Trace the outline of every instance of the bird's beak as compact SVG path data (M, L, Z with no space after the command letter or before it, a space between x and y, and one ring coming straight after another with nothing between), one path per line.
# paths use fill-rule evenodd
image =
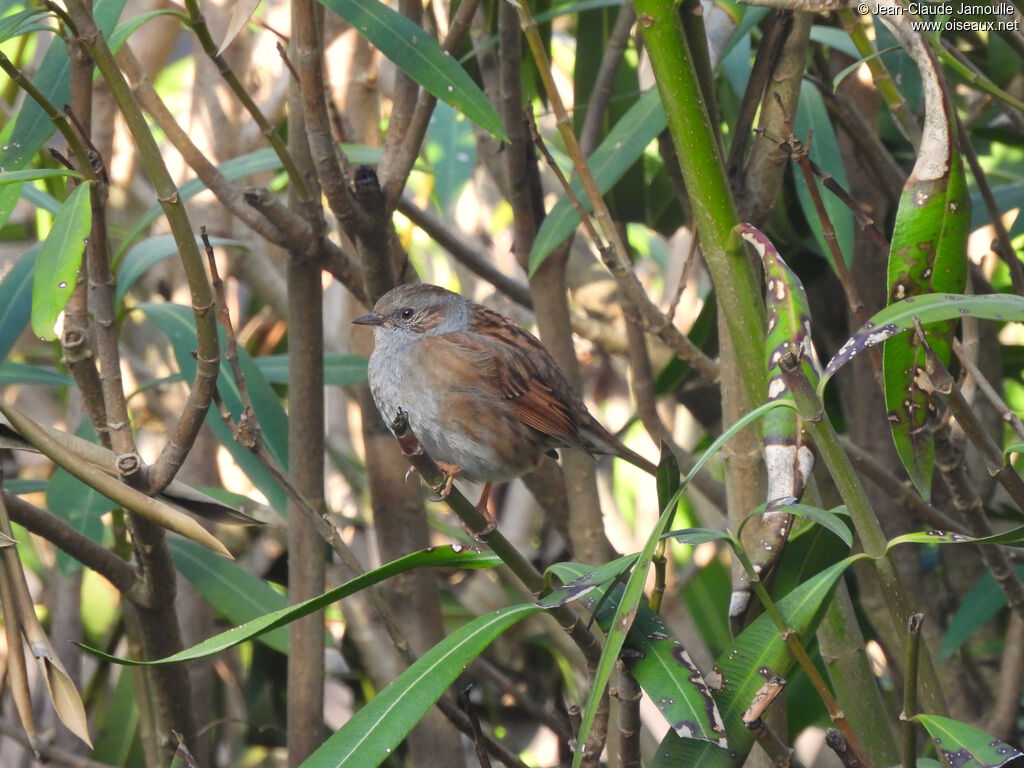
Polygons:
M354 324L373 326L381 326L384 322L384 316L376 313L370 313L356 318L351 321Z

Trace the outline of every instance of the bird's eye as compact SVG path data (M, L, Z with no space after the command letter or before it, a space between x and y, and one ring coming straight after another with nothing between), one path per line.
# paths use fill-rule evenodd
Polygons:
M411 308L405 308L401 310L400 315L401 319L408 320L412 318L414 314L414 310Z

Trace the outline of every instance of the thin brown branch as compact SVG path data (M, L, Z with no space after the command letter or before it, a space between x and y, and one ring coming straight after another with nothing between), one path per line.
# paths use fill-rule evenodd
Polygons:
M719 375L718 365L704 354L693 342L675 327L670 318L651 302L630 269L627 274L613 271L613 275L624 295L637 309L646 330L655 334L694 369L696 373L710 383L717 382ZM593 223L568 181L555 162L530 117L534 140L566 194L580 215L582 224L593 242L597 243L603 260L608 263L610 247L604 244Z
M50 512L35 506L5 490L2 497L7 505L11 520L51 543L105 578L127 598L135 602L146 598L144 586L133 567L106 548L96 543Z
M964 368L974 380L981 391L1007 424L1012 428L1014 432L1019 438L1024 439L1024 424L1014 411L1010 408L984 375L971 356L966 354L963 346L958 339L954 339L953 349Z
M980 163L970 135L957 119L959 145L969 165L996 236L992 244L993 251L1008 266L1013 292L1019 296L1024 296L1024 268L1002 220L1002 213L994 197L985 172Z
M533 301L527 286L506 275L493 266L490 259L467 237L448 225L429 208L425 209L419 207L407 195L402 195L398 201L397 210L444 248L460 263L520 305L529 308L533 308Z
M636 19L635 9L632 0L624 0L618 11L614 25L605 42L602 59L592 85L586 114L580 132L580 148L584 155L589 156L595 149L599 139L606 110L613 92L614 82L621 65L630 37L630 32Z
M390 141L390 126L387 146L378 171L388 210L392 210L398 204L410 173L419 155L437 101L436 97L424 88L420 88L408 126L402 135L400 143ZM463 0L458 6L442 45L443 50L454 55L468 30L473 16L479 4L479 0Z
M903 480L894 475L871 454L845 437L841 437L840 442L852 465L863 475L890 496L896 503L904 506L919 519L940 530L966 534L962 526L939 509L921 498L909 480Z

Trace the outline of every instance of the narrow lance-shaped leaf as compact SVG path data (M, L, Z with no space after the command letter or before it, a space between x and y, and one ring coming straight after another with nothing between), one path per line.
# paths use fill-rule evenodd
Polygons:
M1009 745L965 723L936 715L922 714L912 718L924 726L933 740L938 751L945 757L948 764L962 768L999 768L1014 759L1020 757L1022 753Z
M953 106L934 55L921 34L909 26L909 16L896 17L881 16L919 67L925 100L925 116L919 155L900 199L888 265L888 291L890 304L926 293L962 292L966 277L966 247L970 221L970 200L957 144ZM928 424L937 412L929 394L918 386L918 376L924 369L924 354L912 336L886 342L883 352L883 374L886 409L897 451L915 487L925 498L929 497L934 461L934 440ZM949 361L955 322L947 320L924 326L929 345L945 364Z
M753 745L753 735L741 718L757 692L769 677L776 676L785 678L793 664L793 659L782 636L768 614L762 614L749 625L718 658L712 677L721 682L712 692L725 724L731 760L728 753L710 742L679 738L674 732L668 732L650 768L668 768L672 766L711 766L740 764ZM867 556L861 554L849 557L827 568L798 586L775 604L787 626L805 640L809 639L818 624L837 581L852 563Z
M642 155L646 147L666 128L667 120L656 87L643 94L614 126L587 161L598 189L603 195L614 186ZM529 271L533 274L552 251L564 241L580 224L580 215L567 197L561 197L544 220L533 243L529 259ZM573 180L572 187L585 211L591 211L591 204L584 192L579 178Z
M90 198L92 182L86 181L79 185L69 196L56 216L50 231L42 245L33 276L32 310L31 321L33 332L42 339L52 340L56 338L54 327L58 317L72 294L80 267L83 253L91 227L92 217Z
M726 747L724 725L707 683L685 649L671 634L665 622L642 600L638 603L636 618L626 637L621 656L638 682L678 736L708 741L722 747ZM614 618L614 601L602 602L603 587L583 599L581 603L587 610L596 611L595 620L603 630L608 631ZM562 578L577 578L586 573L586 566L575 563L553 565L551 570ZM616 589L619 599L623 590Z
M901 334L913 330L916 317L924 326L961 317L970 317L995 321L1024 323L1024 297L1004 294L974 295L950 294L928 294L891 304L877 313L859 329L839 350L826 366L819 389L844 365L862 351Z
M615 576L620 563L614 562L601 567L582 579L553 592L538 602L510 606L470 621L433 647L350 719L302 764L302 768L362 768L379 765L414 726L470 661L482 652L496 637L519 621L544 609L561 605L584 596Z
M408 18L376 0L318 0L325 6L343 18L407 75L440 100L454 107L501 142L508 140L502 122L482 91L456 60L445 52L432 36Z
M800 500L813 466L813 453L797 412L790 409L776 409L765 416L761 426L768 481L766 510L761 517L750 520L755 535L744 538L752 542L748 553L754 569L763 579L780 556L791 527L792 517L785 507ZM819 366L811 341L809 304L803 286L767 237L750 224L742 223L737 228L740 236L751 245L761 258L765 270L767 327L766 344L766 366L768 374L767 400L793 399L785 384L780 365L783 356L791 351L799 355L804 373L812 383L817 381ZM746 611L750 598L749 576L743 571L736 575L728 615L735 620Z

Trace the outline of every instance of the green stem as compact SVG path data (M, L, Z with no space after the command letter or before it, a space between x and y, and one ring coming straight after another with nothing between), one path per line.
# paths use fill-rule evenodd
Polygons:
M796 354L786 353L780 363L786 386L793 395L799 413L847 508L863 549L872 559L881 589L889 598L886 602L894 627L903 626L911 613L907 592L887 552L887 542L861 483L842 447L835 431L824 411L824 406L803 371ZM928 711L943 715L948 711L930 657L926 655L921 661L921 691Z
M890 111L895 121L916 152L920 145L921 131L916 119L902 95L896 87L888 70L878 54L874 44L868 37L865 28L851 9L846 8L838 10L838 18L857 50L864 59L871 73L873 81L880 95Z
M833 697L825 681L805 649L799 636L788 624L769 595L752 563L738 538L730 538L733 550L748 576L750 585L773 622L779 630L787 647L818 693L828 712L831 719L841 731L855 754L864 755L849 723Z
M86 146L66 115L55 107L46 97L21 71L7 56L0 52L0 69L4 70L15 84L20 88L41 107L65 139L74 154L80 170L85 179L96 180L96 176L92 168Z
M912 613L907 622L907 637L903 711L900 718L903 722L904 734L903 768L916 768L917 763L916 758L917 747L916 736L916 724L910 719L917 713L918 705L917 689L918 677L918 666L920 651L920 633L925 614L919 613Z
M764 400L765 376L763 361L764 335L764 311L758 278L740 240L731 234L738 220L720 150L690 52L679 26L674 0L636 0L636 10L680 163L680 167L693 209L694 221L735 351L744 391L749 405Z

